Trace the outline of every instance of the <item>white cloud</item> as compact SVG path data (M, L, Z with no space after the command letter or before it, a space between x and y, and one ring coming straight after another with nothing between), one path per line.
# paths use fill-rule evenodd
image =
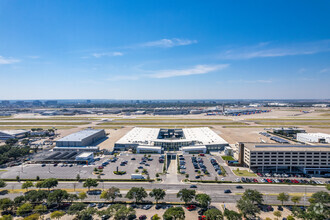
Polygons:
M175 38L171 39L162 39L157 41L153 41L140 44L139 46L144 47L161 47L168 48L177 46L181 46L193 44L197 43L197 40L192 40L184 39Z
M230 80L227 82L232 83L245 83L249 84L258 83L263 83L263 84L267 83L271 83L274 81L270 80L268 80L260 79L262 80L258 79L260 80Z
M271 44L267 43L259 43L258 45L239 48L235 48L224 52L218 57L225 59L250 59L254 58L273 57L291 56L296 55L306 55L313 54L330 51L330 40L322 40L324 41L319 41L293 44L276 47L271 47Z
M303 73L307 71L307 69L303 68L302 68L298 70L298 73Z
M217 65L197 65L191 68L183 69L158 70L154 71L144 71L147 72L153 72L150 74L132 75L128 75L114 76L107 79L110 81L132 80L138 80L142 78L150 78L159 79L175 77L193 75L206 74L213 71L222 70L228 67L230 65L228 64L221 64Z
M19 59L15 59L10 57L6 58L7 57L0 56L0 65L3 64L11 64L16 63L21 61Z
M330 72L330 68L325 68L321 70L320 69L320 73L323 73Z
M105 56L121 56L125 55L121 52L105 52L103 53L93 53L92 56L96 58L99 58Z
M148 75L148 77L153 78L166 78L182 76L196 75L200 74L204 74L218 70L221 70L226 68L230 65L228 64L221 64L219 65L197 65L191 68L186 69L182 69L164 70L156 71L156 73Z

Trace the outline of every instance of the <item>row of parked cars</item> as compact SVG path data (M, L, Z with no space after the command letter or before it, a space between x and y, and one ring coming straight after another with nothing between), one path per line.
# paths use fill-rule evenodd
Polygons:
M194 155L192 158L191 156L192 163L194 167L195 171L195 172L199 172L197 171L200 170L205 174L209 174L209 173L206 166L205 165L203 159L201 157L197 157L197 159Z
M221 175L222 174L220 166L217 161L213 158L210 158L210 161L218 175Z
M263 177L273 177L282 178L280 177L284 178L293 177L300 178L304 177L307 178L311 178L311 176L307 174L295 174L279 173L257 173L258 176Z
M318 180L313 180L295 179L283 179L265 178L259 179L259 180L255 178L246 178L242 177L241 180L242 182L247 183L254 183L252 182L259 183L257 182L264 183L287 183L304 184L324 184L322 181Z

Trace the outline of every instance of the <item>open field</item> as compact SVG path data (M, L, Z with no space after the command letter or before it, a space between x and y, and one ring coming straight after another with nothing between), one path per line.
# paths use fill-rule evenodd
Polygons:
M116 122L107 122L99 123L98 125L139 125L152 125L167 126L184 125L198 125L202 126L215 125L245 125L245 123L241 122L187 122L164 122L160 121L158 122L124 122L120 123Z
M24 129L29 130L33 128L39 128L46 129L50 129L55 127L55 128L60 130L63 129L72 129L77 127L75 126L0 126L0 130L9 130Z
M317 122L313 121L309 122L289 122L286 121L282 122L255 122L256 124L267 125L273 126L290 125L294 125L292 126L299 125L330 125L330 121L328 122L323 122L321 121Z
M80 120L78 121L89 120L99 120L101 119L91 118L78 118L72 117L69 117L65 118L9 118L4 120L19 121L73 121Z
M208 119L201 118L197 119L199 118L156 118L153 117L149 118L117 118L113 120L116 121L156 121L160 120L169 121L188 121L231 121L233 120L227 119L214 119L206 118Z
M245 119L248 121L323 121L327 120L325 121L330 121L330 118L259 118L255 119L251 118L253 119Z
M0 122L0 125L53 125L51 126L58 125L85 125L90 123L88 122Z

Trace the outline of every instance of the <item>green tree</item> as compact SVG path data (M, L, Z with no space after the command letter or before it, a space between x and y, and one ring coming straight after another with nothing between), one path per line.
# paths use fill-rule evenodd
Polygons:
M72 203L77 200L79 199L77 195L75 194L68 194L68 196L67 200L71 202L69 203Z
M87 198L87 194L84 192L80 192L78 195L78 197L81 201L86 199Z
M221 211L219 209L213 208L208 210L204 213L204 214L207 220L221 220L223 219L223 215Z
M136 213L136 211L131 207L122 206L122 207L115 212L114 217L115 220L122 220L131 219L128 217L135 215Z
M132 187L126 195L126 198L131 199L135 199L136 203L140 202L145 198L148 196L148 195L144 188L142 187Z
M326 186L327 190L330 190L330 184L327 184Z
M8 211L10 208L10 211L13 207L14 203L11 199L7 198L3 198L1 199L0 200L0 209L4 211Z
M195 198L198 203L199 203L202 208L207 208L211 202L211 197L209 195L205 194L197 194Z
M70 215L74 215L83 210L87 207L87 205L83 203L76 203L72 204L69 208L67 212Z
M295 205L300 202L301 198L300 196L292 196L291 200L294 204Z
M47 207L45 205L39 204L41 205L36 205L34 208L34 212L40 213L41 214L47 212Z
M0 188L3 188L7 186L6 182L1 179L0 180Z
M51 204L56 204L58 207L62 201L68 199L68 195L67 191L59 189L56 190L52 191L54 192L49 193L47 200L48 203Z
M101 199L110 200L113 202L114 202L114 201L117 197L120 198L122 197L122 194L120 193L120 189L116 187L112 187L107 190L102 192L100 196Z
M190 202L195 198L196 192L195 190L183 189L181 189L177 194L177 198L180 198L180 200L185 202L185 204L189 203Z
M287 220L295 220L295 218L293 216L289 215L288 217L287 215Z
M284 202L289 201L290 196L286 193L283 192L281 193L277 196L277 200L281 201L283 207L284 203Z
M224 215L227 219L228 220L241 220L242 218L242 214L234 211L232 210L225 209L224 214Z
M98 185L98 184L97 180L89 178L87 179L86 180L83 184L83 187L87 187L88 189L88 191L90 191L90 187L97 187Z
M330 203L330 194L326 192L322 191L318 191L320 192L317 192L313 194L312 195L311 199L310 200L311 203L319 203L323 205Z
M158 214L156 214L152 216L151 220L161 220L161 217L158 216Z
M24 218L23 220L39 220L40 216L41 215L37 213L33 213L35 214L32 214Z
M241 212L245 218L251 217L255 217L257 213L260 213L260 209L253 203L254 202L248 199L244 199L243 196L241 199L237 201L236 206Z
M149 194L150 197L154 197L156 201L157 204L159 202L157 201L164 199L166 194L165 190L160 188L154 188Z
M25 196L21 195L23 196L18 196L14 198L14 202L15 206L19 206L26 201Z
M26 189L27 192L29 190L27 189L34 186L32 181L27 181L23 183L21 188L24 189Z
M65 215L65 212L61 211L55 211L50 214L51 219L59 219Z
M47 188L49 192L51 190L49 189L56 187L58 184L58 180L55 178L49 178L37 183L36 186L38 188Z
M94 208L90 207L88 208L83 210L77 213L74 219L79 220L93 220L93 217L92 216L98 211Z
M185 213L182 207L169 207L171 208L167 209L163 215L163 219L166 220L184 220L185 218Z
M11 220L14 218L9 214L7 215L3 215L0 219L1 220Z
M48 192L44 190L30 190L25 196L25 200L30 202L31 203L38 203L42 202L47 199L48 195Z
M31 211L32 213L33 207L30 203L25 203L23 204L19 207L18 208L16 213L21 216L29 214Z
M282 215L282 213L281 212L277 210L278 211L274 211L273 213L276 218L277 216L277 219L281 217Z
M253 204L257 203L258 204L262 204L263 200L263 196L262 195L259 191L250 189L247 189L243 194L242 198L246 200L250 200Z

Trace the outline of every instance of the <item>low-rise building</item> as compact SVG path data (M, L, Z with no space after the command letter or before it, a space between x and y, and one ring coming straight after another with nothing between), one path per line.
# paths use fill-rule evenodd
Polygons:
M106 133L105 133L104 129L87 129L69 135L62 138L56 141L56 146L59 147L78 147L89 146L101 139L106 137Z
M298 133L297 136L297 140L301 142L308 143L330 143L330 136L329 134L321 133Z
M197 150L197 147L203 151L213 151L224 150L224 146L228 146L228 142L227 142L209 128L208 127L192 128L175 129L145 128L136 127L129 132L119 140L115 144L114 150L127 150L131 149L136 151L138 147L142 146L144 151L146 147L151 147L150 149L154 151L153 147L159 147L163 151L179 151L183 150L183 147L191 147L189 148L184 148L187 153L189 149L193 149Z
M84 152L82 153L77 156L76 156L75 160L78 162L82 162L83 163L85 162L89 164L93 162L94 160L94 154L91 152Z
M0 130L0 140L15 139L13 138L17 139L27 137L25 136L29 134L29 131L25 130Z

